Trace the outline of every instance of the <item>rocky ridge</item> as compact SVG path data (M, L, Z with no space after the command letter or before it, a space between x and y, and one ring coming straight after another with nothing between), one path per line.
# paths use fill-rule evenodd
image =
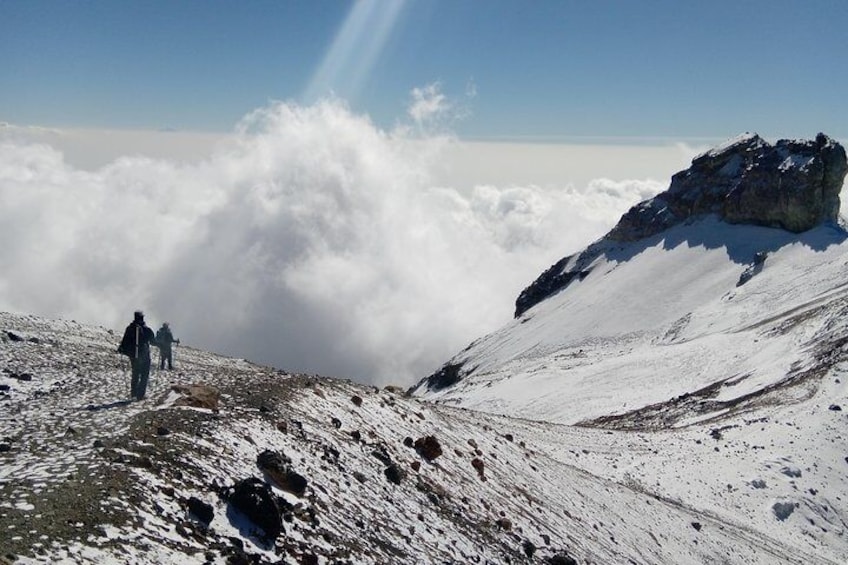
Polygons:
M581 253L561 259L521 292L516 301L515 318L519 317L536 304L588 274L588 266L599 255L616 248L618 244L642 240L658 234L674 226L712 214L729 224L745 224L777 228L797 233L806 231L824 223L837 221L840 205L839 196L848 167L845 148L821 132L814 140L779 140L773 146L755 134L744 134L693 159L691 167L674 175L668 190L631 208L611 231Z
M128 403L125 361L114 353L115 332L73 323L0 313L0 385L0 438L0 561L15 563L343 564L362 563L609 563L613 562L698 563L740 559L748 563L817 562L817 554L756 532L740 522L672 500L627 476L608 475L630 457L623 445L649 445L652 437L604 430L588 430L505 418L421 402L395 392L317 376L293 374L180 346L177 371L153 374L148 400ZM681 444L709 456L713 451L696 431ZM592 468L598 460L607 472Z

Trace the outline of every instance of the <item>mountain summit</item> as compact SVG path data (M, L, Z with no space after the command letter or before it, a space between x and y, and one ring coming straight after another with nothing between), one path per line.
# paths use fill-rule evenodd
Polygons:
M745 224L779 228L798 233L809 230L820 224L837 221L840 205L839 195L848 166L844 147L820 132L814 140L781 140L772 146L756 134L744 134L693 159L691 167L674 175L668 190L631 208L601 241L606 242L632 242L658 234L672 227L708 215L713 215L730 224ZM552 267L521 293L516 302L516 317L574 280L585 275L583 269L564 273L561 267L571 258L567 257ZM600 246L589 247L588 254Z
M826 221L836 221L840 207L839 195L848 166L844 147L820 132L814 140L781 140L772 146L756 134L742 135L693 159L691 167L674 175L667 191L630 209L606 237L616 241L632 241L653 235L680 223L705 214L714 214L730 224L748 224L786 229L795 233L806 231Z

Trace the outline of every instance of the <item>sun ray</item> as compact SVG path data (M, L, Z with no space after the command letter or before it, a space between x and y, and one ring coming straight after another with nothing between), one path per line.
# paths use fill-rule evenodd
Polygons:
M332 94L336 94L348 99L355 99L381 54L406 3L402 1L383 2L378 0L360 0L353 5L344 23L336 35L321 64L314 73L302 97L304 102L311 103L322 97Z

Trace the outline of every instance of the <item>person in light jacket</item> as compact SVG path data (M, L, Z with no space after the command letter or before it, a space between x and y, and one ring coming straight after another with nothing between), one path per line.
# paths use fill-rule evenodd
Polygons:
M168 322L164 322L156 334L156 338L160 351L160 370L164 370L167 359L168 370L173 370L172 344L175 343L179 344L180 340L174 338L170 328Z

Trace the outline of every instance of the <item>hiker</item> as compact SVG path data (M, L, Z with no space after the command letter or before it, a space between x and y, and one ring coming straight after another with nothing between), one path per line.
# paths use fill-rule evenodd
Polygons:
M134 316L134 321L127 326L118 351L130 357L132 367L131 386L131 397L134 401L143 399L145 395L150 371L150 345L157 345L153 330L146 326L144 320L144 315L142 311L135 311Z
M155 337L160 350L160 370L164 370L166 360L167 358L168 370L173 370L172 343L180 343L180 339L174 339L173 335L170 329L168 322L164 322L161 327L157 332Z

